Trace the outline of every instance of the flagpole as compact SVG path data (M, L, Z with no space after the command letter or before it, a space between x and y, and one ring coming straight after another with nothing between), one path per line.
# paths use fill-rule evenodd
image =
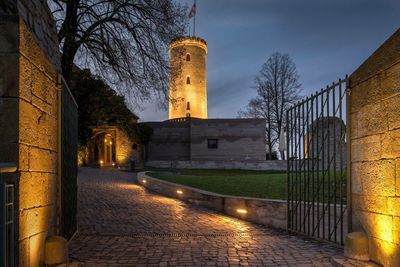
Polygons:
M195 11L194 15L193 26L193 36L195 36L195 30L196 16L197 10ZM197 9L197 5L196 4L196 0L194 0L194 5L196 10Z

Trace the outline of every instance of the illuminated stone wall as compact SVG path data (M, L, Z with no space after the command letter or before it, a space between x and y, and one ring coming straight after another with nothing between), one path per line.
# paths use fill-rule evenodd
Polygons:
M116 162L118 166L127 166L129 165L131 160L135 159L138 157L134 157L134 152L133 147L134 141L130 139L128 135L122 130L118 128L116 128Z
M57 169L58 148L57 132L58 128L57 109L57 84L60 67L57 38L55 28L51 15L45 0L33 1L7 1L0 9L0 139L0 162L12 162L17 164L18 172L3 178L16 185L16 238L17 242L16 257L18 266L40 266L43 261L44 243L46 237L57 233L57 192L58 180Z
M206 119L208 117L207 112L207 90L206 67L207 45L204 40L196 37L186 37L177 39L171 43L170 48L171 67L170 92L169 119L183 118L190 114L190 117ZM188 84L188 79L190 80L190 84Z
M367 234L369 239L371 259L385 266L400 266L400 29L390 38L350 76L351 85L350 106L351 117L350 130L351 154L351 182L353 218L353 230L364 230Z

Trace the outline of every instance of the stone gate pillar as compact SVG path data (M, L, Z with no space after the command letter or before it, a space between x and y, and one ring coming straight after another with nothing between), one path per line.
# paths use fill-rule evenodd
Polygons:
M368 235L370 259L385 266L400 266L400 30L398 30L353 73L350 78L351 93L350 98L350 113L351 175L352 227L352 231L364 231Z

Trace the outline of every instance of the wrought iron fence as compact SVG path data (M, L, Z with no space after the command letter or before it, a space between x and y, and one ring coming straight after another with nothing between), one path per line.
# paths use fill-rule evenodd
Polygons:
M337 82L301 101L287 110L286 118L287 122L286 127L287 139L288 171L287 183L288 191L288 230L315 238L343 244L343 238L347 231L347 183L347 164L346 109L346 95L348 80L347 75L345 79Z

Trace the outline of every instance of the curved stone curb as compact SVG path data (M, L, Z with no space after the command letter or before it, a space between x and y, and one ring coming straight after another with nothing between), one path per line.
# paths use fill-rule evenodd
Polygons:
M212 209L226 214L235 217L248 221L264 225L275 228L283 229L287 230L287 202L284 200L279 200L263 199L247 197L241 197L224 195L206 191L154 178L146 174L146 172L140 172L137 176L138 183L144 187L152 191L168 197L179 199L183 201Z

